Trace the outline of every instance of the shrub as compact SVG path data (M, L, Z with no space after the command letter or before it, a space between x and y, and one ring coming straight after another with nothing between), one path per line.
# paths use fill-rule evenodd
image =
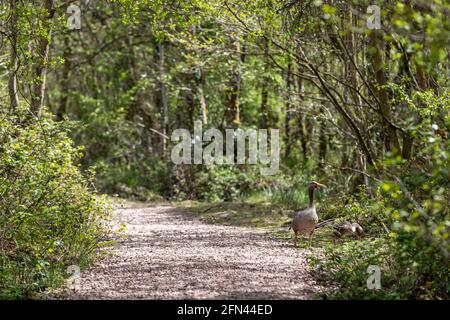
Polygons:
M27 124L19 123L18 118L5 114L0 114L0 298L25 298L35 292L58 283L64 278L66 267L73 264L83 267L89 262L96 250L103 245L108 228L107 224L110 208L105 199L96 196L92 183L93 173L88 171L87 177L82 175L76 165L81 155L81 148L76 148L66 134L67 127L46 119Z
M386 205L386 198L377 190L373 190L370 196L365 187L361 184L355 194L340 194L325 200L321 204L320 208L321 220L333 219L333 223L340 223L345 221L358 222L365 230L366 236L377 236L385 234L392 222L392 218Z
M440 97L427 93L418 93L416 98L421 100L420 107L421 119L412 132L419 146L411 159L405 159L397 155L389 155L380 165L383 173L375 197L352 197L330 204L325 210L329 216L340 217L347 219L364 218L363 225L371 236L376 235L381 238L375 241L370 238L360 243L350 242L327 248L323 265L325 280L337 284L340 289L334 293L334 297L341 298L418 298L425 299L436 298L445 299L450 296L450 142L450 122L448 93ZM384 289L374 292L368 292L363 280L369 276L364 272L370 263L380 265L384 279ZM389 235L383 235L379 226L383 222L389 229Z
M237 198L244 193L248 192L250 188L251 176L251 170L240 170L240 168L236 166L225 166L213 165L208 167L204 166L203 170L198 171L195 175L194 189L196 194L196 198L200 200L213 201L230 201Z
M96 183L102 191L112 194L116 193L125 198L136 198L139 200L156 200L162 197L169 197L171 191L170 174L169 168L160 160L156 158L150 157L144 160L127 163L123 163L113 164L102 161L97 162L96 167L97 173Z
M327 285L326 294L335 299L395 299L400 297L391 286L396 283L395 273L390 272L391 261L389 253L391 249L389 241L385 238L377 238L375 239L367 239L363 241L346 241L339 245L328 244L324 246L324 260L313 256L309 257L310 262L315 266L314 271L317 277ZM368 289L367 280L369 276L368 270L369 266L378 266L381 271L381 290Z

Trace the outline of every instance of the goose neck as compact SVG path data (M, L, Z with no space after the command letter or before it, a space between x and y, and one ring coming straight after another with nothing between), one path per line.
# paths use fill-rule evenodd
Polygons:
M310 188L309 191L309 207L311 208L315 207L315 190L314 188Z

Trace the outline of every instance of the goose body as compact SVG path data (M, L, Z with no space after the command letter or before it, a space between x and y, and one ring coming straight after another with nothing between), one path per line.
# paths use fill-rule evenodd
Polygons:
M308 234L312 232L315 228L317 223L318 223L318 217L317 215L315 206L303 210L296 213L292 222L291 226L294 231L295 232L301 234Z
M319 187L325 187L321 184L314 181L308 185L309 197L309 205L307 209L302 210L295 213L291 226L294 232L294 245L297 246L297 242L298 234L308 234L309 236L310 244L315 229L318 222L318 216L316 210L314 201L315 195L315 190Z

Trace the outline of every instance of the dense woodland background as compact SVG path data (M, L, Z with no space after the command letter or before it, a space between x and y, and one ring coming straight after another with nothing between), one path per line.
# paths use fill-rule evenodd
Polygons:
M341 0L314 1L236 0L186 1L112 0L108 1L2 0L0 18L0 298L32 298L34 293L61 283L69 264L85 266L95 257L99 247L106 245L109 231L103 221L110 216L109 202L98 193L142 200L155 200L250 203L277 213L267 218L276 226L284 224L283 212L300 208L307 203L305 192L307 182L314 179L328 185L319 195L319 219L356 220L365 228L365 240L316 244L324 253L317 278L340 289L327 294L336 298L401 298L444 299L449 297L450 162L449 3L441 0L377 1ZM204 128L280 128L282 140L280 171L274 176L261 176L257 165L222 166L174 165L170 159L172 131L179 128L193 129L194 120L202 120ZM383 290L371 291L366 289L367 265L379 265L383 272ZM381 7L381 29L368 29L368 5ZM69 29L77 12L73 5L80 9L81 29ZM261 220L266 211L259 210L257 219ZM319 263L317 256L310 263Z

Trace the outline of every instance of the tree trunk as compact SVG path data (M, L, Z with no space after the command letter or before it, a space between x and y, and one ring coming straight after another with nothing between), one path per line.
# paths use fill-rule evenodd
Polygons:
M324 166L326 162L326 158L328 146L328 142L326 129L326 125L325 120L321 117L319 123L320 123L320 127L319 148L319 153L318 151L319 158L318 169L323 172Z
M291 98L292 76L292 64L289 56L288 69L287 67L286 78L286 100L285 121L284 125L285 129L285 157L289 157L291 150L291 131L290 124L292 111L290 110L291 108Z
M165 65L165 47L164 43L159 42L156 47L157 51L157 59L159 76L158 85L158 100L160 107L162 118L162 134L167 137L169 128L169 107L168 103L167 90L164 78L166 72ZM162 136L161 143L161 150L164 157L166 155L167 147L167 139Z
M297 118L298 126L299 137L302 150L303 158L303 163L306 164L311 154L309 141L312 128L310 121L302 111L300 106L300 111ZM297 81L297 89L299 97L300 104L304 102L304 84L302 78L298 76Z
M44 7L48 13L44 28L47 28L45 35L38 40L37 50L35 54L38 58L33 70L33 82L31 97L31 103L30 110L33 115L39 117L43 106L45 93L46 81L46 75L49 57L49 52L51 37L52 25L52 21L55 11L53 7L53 0L44 0Z
M268 98L269 94L268 92L270 81L269 74L268 76L269 70L269 55L268 57L269 45L268 41L265 37L263 40L264 62L264 69L262 79L261 95L260 118L260 128L267 128L269 125L269 113Z
M357 61L356 43L355 34L352 29L354 25L354 19L353 12L352 1L348 1L347 6L348 6L347 15L348 23L351 28L347 32L346 41L348 42L345 44L348 49L349 56L346 60L345 58L347 70L347 76L346 78L354 89L359 87L357 76L357 71L355 67L357 65ZM361 109L362 103L361 98L358 93L354 90L349 90L354 102L356 109ZM348 90L347 86L345 90Z
M58 109L56 115L57 122L63 120L64 116L67 112L68 98L69 84L69 80L71 68L71 48L69 38L68 36L64 36L64 46L63 55L64 63L62 71L61 80L60 99Z
M383 116L382 116L384 131L384 143L386 150L397 154L400 152L400 145L396 130L389 122L392 122L392 118L387 89L385 87L387 83L386 75L383 69L384 65L383 63L382 52L386 49L382 38L382 34L377 30L371 30L370 39L373 51L371 55L372 64L375 74L376 84L374 89L377 94L380 110Z
M240 43L237 38L234 42L234 49L238 52L238 56L236 59L235 64L232 68L227 86L226 93L226 97L225 114L224 118L225 126L230 126L240 124L240 101L241 81L241 62L243 58L240 53Z
M203 66L200 65L197 67L199 71L198 74L199 77L198 82L198 87L197 89L198 93L198 97L201 110L202 117L202 121L205 126L208 122L207 111L207 107L205 95L205 78Z
M17 108L19 103L18 96L18 89L17 76L18 62L17 33L17 0L10 0L10 9L11 13L10 22L10 30L11 38L10 55L9 74L8 85L8 89L10 101L10 110L12 114Z

